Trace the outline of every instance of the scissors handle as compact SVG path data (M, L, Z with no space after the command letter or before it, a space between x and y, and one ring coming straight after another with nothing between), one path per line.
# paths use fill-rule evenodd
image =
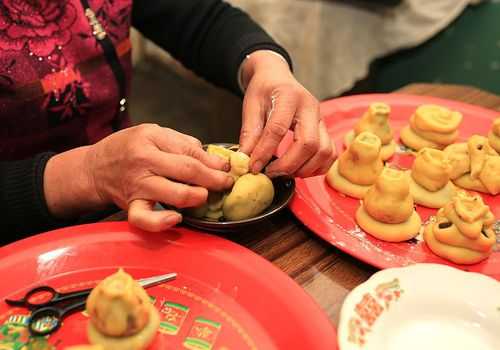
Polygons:
M49 306L57 303L64 302L68 300L79 299L86 299L87 296L91 293L92 289L84 289L86 290L81 290L73 292L65 293L60 293L56 292L56 294L53 299L46 303L44 306Z
M64 307L48 306L40 308L32 312L29 322L29 331L34 336L45 336L54 332L60 328L63 319L68 315L75 312L85 310L86 300L81 300Z
M56 290L49 286L40 286L32 289L27 292L23 298L16 300L12 300L6 299L5 301L8 305L13 306L25 307L31 310L44 305L52 301L57 294L58 294ZM41 293L46 293L50 294L48 300L38 304L30 302L30 299Z
M40 286L30 290L26 294L22 299L16 300L12 300L6 299L5 301L9 306L27 307L30 311L44 307L50 306L60 302L63 302L69 300L82 298L90 294L91 289L82 290L74 292L64 293L59 293L53 288L49 286ZM39 303L30 301L34 297L41 293L48 293L50 296L43 301Z

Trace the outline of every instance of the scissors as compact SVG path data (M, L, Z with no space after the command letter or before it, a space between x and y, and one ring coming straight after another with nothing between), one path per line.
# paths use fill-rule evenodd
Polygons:
M63 319L70 314L85 309L86 300L93 288L67 293L60 293L50 286L40 286L29 290L22 299L16 300L12 300L6 299L5 301L9 306L24 307L31 311L31 315L28 322L28 329L33 336L45 336L54 332L60 328ZM169 281L174 280L177 276L176 272L138 280L138 282L142 287L147 288ZM49 297L40 302L33 301L33 297L41 293L48 293Z

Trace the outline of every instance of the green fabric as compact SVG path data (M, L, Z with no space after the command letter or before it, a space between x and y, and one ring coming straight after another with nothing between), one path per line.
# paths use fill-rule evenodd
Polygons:
M392 91L408 84L420 82L458 84L470 85L499 94L500 90L500 0L492 0L478 6L471 6L453 23L444 31L428 42L415 49L407 50L377 61L374 65L372 86L374 90L381 92Z

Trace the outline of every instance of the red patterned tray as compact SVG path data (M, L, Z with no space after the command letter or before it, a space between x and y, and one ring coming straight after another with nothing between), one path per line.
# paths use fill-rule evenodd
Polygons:
M87 317L82 313L72 315L65 320L61 329L47 339L30 339L25 325L27 310L8 307L2 299L20 297L31 287L41 284L48 284L61 291L70 291L94 286L98 281L122 267L137 279L170 272L179 273L176 280L148 289L152 301L161 313L161 327L150 349L201 349L205 350L256 349L336 349L336 332L326 316L309 296L291 279L270 263L252 252L227 240L181 228L158 234L146 233L130 227L127 223L105 223L63 229L40 235L0 248L0 299L0 349L22 349L27 342L38 342L42 349L64 349L67 345L87 344L86 331Z

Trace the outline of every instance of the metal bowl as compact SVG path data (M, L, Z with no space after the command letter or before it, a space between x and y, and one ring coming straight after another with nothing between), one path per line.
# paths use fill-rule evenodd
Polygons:
M206 231L221 232L225 232L238 231L251 225L253 225L271 217L286 207L293 196L295 189L295 182L293 178L277 177L272 180L275 191L275 195L272 204L263 212L257 216L249 219L234 221L228 221L223 219L219 221L197 218L187 215L187 213L183 213L183 223L192 227ZM222 143L218 143L215 145L231 148L238 147L234 144Z

